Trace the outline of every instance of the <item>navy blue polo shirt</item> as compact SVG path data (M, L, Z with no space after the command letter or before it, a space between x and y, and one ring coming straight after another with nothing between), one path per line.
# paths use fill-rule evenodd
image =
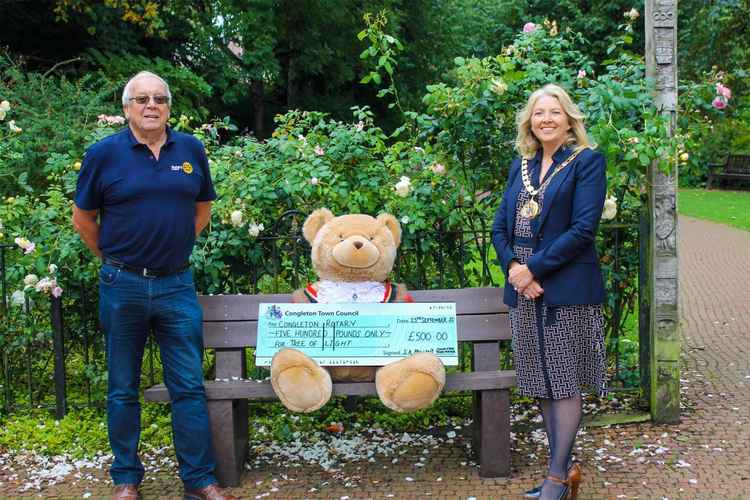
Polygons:
M82 210L100 210L100 229L98 245L104 255L117 259L129 265L164 270L175 269L188 262L195 240L195 213L197 201L209 201L216 198L210 174L207 157L202 143L193 136L167 129L167 138L157 161L146 145L138 142L128 126L121 131L107 137L90 147L85 154L77 183L75 203Z

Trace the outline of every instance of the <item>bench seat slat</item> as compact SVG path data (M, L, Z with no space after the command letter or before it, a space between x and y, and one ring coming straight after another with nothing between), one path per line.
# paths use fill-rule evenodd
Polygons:
M457 306L457 314L484 314L502 312L507 312L507 307L502 302L503 289L490 287L478 288L453 289L439 290L421 290L411 292L416 302L455 302ZM231 295L199 296L199 300L203 308L204 316L204 321L245 321L258 319L258 304L263 303L291 303L291 294L266 294L264 295Z
M204 322L204 345L208 348L232 348L255 347L257 343L257 321L221 321L221 322ZM509 340L511 336L510 324L508 314L495 314L465 315L457 317L458 341L486 341Z
M487 371L483 372L464 372L447 374L445 391L505 389L516 386L516 376L514 371ZM208 400L243 399L263 400L276 398L269 380L261 381L208 381L204 382ZM334 395L376 395L375 383L333 383L333 389ZM165 402L169 400L168 393L163 383L150 388L145 391L145 401L160 402Z

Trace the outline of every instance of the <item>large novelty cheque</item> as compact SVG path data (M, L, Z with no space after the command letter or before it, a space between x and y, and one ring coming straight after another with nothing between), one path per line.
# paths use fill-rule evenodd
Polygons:
M428 303L304 304L270 304L262 303L259 307L258 335L256 351L256 366L269 366L275 353L285 347L298 349L314 359L323 366L364 365L373 366L384 365L419 352L430 352L440 358L444 365L458 365L458 359L455 303Z

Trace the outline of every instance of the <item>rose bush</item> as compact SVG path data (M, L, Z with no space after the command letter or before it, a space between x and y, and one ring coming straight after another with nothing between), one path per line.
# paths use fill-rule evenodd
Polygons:
M193 132L206 146L217 192L211 222L197 242L192 258L199 289L206 293L239 293L293 290L311 276L305 243L298 238L301 221L311 210L325 205L335 213L388 211L397 215L403 226L404 236L396 276L413 287L456 287L502 282L488 235L494 211L498 205L514 150L515 116L531 91L552 80L567 88L586 114L589 133L607 158L609 187L607 208L598 242L610 296L606 307L612 351L620 347L615 335L637 305L638 222L645 191L645 169L655 160L661 168L692 168L704 160L712 146L705 140L726 112L743 103L730 76L711 73L702 84L682 85L684 114L675 138L666 139L666 121L652 108L642 57L627 49L636 17L631 10L623 21L621 36L611 41L610 59L599 64L573 48L586 42L582 35L560 30L554 21L527 26L500 54L485 58L459 58L443 82L428 86L422 112L404 111L404 126L391 135L380 128L368 108L354 108L351 122L336 120L317 112L294 110L278 116L272 137L264 141L241 135L222 143L233 127L225 120L199 126L187 115L173 116L172 126ZM95 323L94 297L98 265L71 227L72 198L85 147L123 127L116 96L90 79L74 83L26 74L14 65L0 68L0 175L4 176L0 206L0 243L5 244L8 293L21 307L9 308L7 324L17 325L0 332L0 348L32 349L35 342L49 342L49 329L39 330L38 325L47 321L47 296L62 293L68 325ZM74 344L94 327L70 328ZM723 111L710 104L717 98L729 105ZM23 281L33 274L37 279L33 286ZM50 100L49 107L39 107L44 98Z

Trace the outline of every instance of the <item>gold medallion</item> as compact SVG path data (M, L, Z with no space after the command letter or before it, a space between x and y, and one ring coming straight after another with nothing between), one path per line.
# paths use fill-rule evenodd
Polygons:
M539 205L533 198L529 200L521 207L520 212L521 216L526 219L532 219L538 216L540 211Z
M532 219L538 216L540 212L539 204L534 199L550 182L555 175L561 171L578 156L578 154L587 147L578 147L561 163L557 169L553 170L541 184L535 189L532 185L528 169L528 158L522 158L521 163L521 172L522 182L525 189L531 197L520 209L520 215L526 219Z
M182 166L182 170L187 174L191 174L193 171L193 166L188 162L184 162Z

